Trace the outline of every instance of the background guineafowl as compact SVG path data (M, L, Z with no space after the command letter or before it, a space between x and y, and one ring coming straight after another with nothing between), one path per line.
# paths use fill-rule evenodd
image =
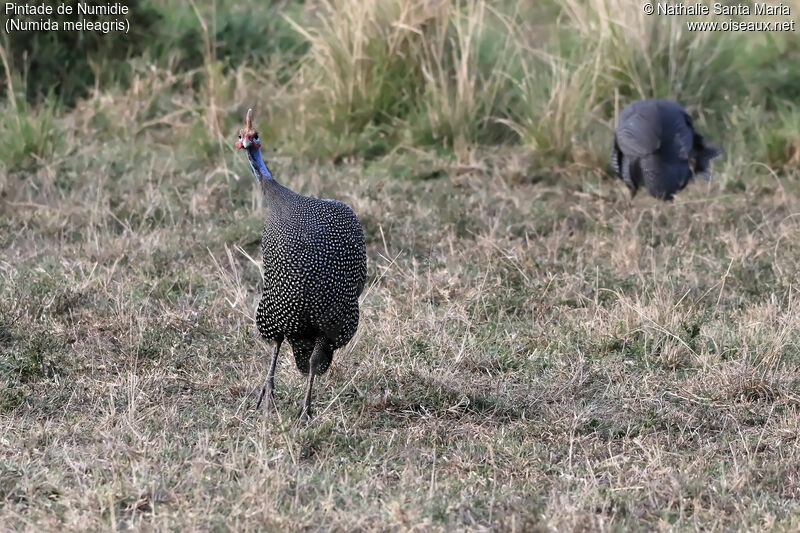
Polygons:
M366 251L362 226L350 207L340 201L307 197L295 193L275 180L262 159L258 132L252 126L252 110L248 110L245 128L240 130L236 147L244 150L254 174L261 186L268 212L261 243L264 266L264 287L256 318L260 335L275 343L266 380L262 388L257 407L266 399L266 408L273 407L274 376L278 353L284 338L291 345L298 370L308 376L307 390L299 417L310 420L312 387L315 376L326 373L332 360L334 350L346 344L355 334L359 319L358 299L364 287L366 275Z
M719 149L706 144L704 138L693 127L692 119L678 103L666 100L641 100L629 104L620 112L611 158L613 171L623 180L634 196L641 185L645 185L653 197L665 200L672 200L674 194L683 189L696 174L707 174L710 161L722 153Z

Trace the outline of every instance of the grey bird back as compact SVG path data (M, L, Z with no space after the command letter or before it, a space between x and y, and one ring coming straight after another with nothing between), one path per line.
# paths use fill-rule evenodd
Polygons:
M619 115L611 157L612 169L628 187L634 196L640 186L645 186L654 197L670 201L674 194L683 189L695 175L707 173L710 161L721 153L719 149L706 145L704 138L694 128L692 120L682 107L675 102L666 100L641 100L629 104Z

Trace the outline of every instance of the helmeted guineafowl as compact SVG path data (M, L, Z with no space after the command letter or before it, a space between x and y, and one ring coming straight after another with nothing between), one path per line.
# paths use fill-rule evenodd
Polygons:
M252 124L252 110L248 110L245 127L240 130L236 147L244 150L254 174L260 185L268 212L261 239L264 273L263 294L257 310L256 319L259 332L266 339L275 343L266 380L261 391L256 409L266 397L266 408L273 407L274 374L279 350L284 339L292 346L297 369L308 376L306 395L300 414L301 418L310 419L312 386L315 376L325 373L331 363L334 350L344 346L355 334L359 320L359 297L364 287L367 267L364 235L360 222L350 207L340 201L307 197L295 193L275 180L262 159L259 136Z
M722 153L719 149L706 144L704 138L694 129L692 119L678 103L667 100L641 100L629 104L620 113L611 156L612 169L624 182L634 196L640 186L644 185L654 197L664 200L672 200L674 194L683 189L696 174L707 174L710 161Z

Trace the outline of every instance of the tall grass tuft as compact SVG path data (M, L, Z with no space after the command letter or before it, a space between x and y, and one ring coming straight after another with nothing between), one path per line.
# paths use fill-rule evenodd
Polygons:
M504 116L504 99L510 95L502 89L510 86L505 67L516 58L512 24L483 0L429 2L420 0L405 2L397 0L384 1L324 0L313 23L306 26L294 21L294 27L309 41L309 51L298 74L292 82L297 97L302 103L296 106L294 134L313 141L309 144L335 157L357 152L367 155L379 155L397 143L406 142L450 148L471 143L496 141L509 135L494 119Z
M782 168L788 171L800 169L800 108L795 104L784 103L777 111L778 118L774 121L767 137L766 148L766 160L773 168Z
M491 144L508 138L508 130L499 126L499 121L507 116L509 101L514 98L512 81L508 74L519 67L518 28L511 18L500 13L481 0L468 0L464 2L447 3L445 16L439 16L424 39L424 53L421 58L421 67L424 77L424 89L419 107L412 126L416 141L428 144L439 144L444 147L453 147L458 152L472 145L483 143Z
M4 140L0 145L0 164L9 172L33 168L53 154L58 144L59 132L54 121L57 111L54 97L50 95L43 104L35 108L29 104L23 99L19 99L14 103L7 102L0 118L0 138Z
M296 136L312 140L313 145L335 157L355 151L358 146L368 151L382 151L374 140L364 147L365 135L374 138L382 131L388 131L394 120L405 116L415 101L421 79L421 72L416 58L421 55L423 29L437 16L437 8L427 6L422 2L378 1L323 0L312 23L307 26L292 20L293 27L309 42L309 50L296 77L291 82L301 103L296 105L293 115Z
M729 33L689 32L684 18L647 16L624 0L591 0L585 3L574 0L558 0L563 9L561 20L564 30L573 35L576 41L573 53L567 52L572 59L594 64L598 74L598 91L610 96L616 89L622 98L673 98L689 104L707 103L717 97L736 74L730 67L736 47L735 36ZM563 35L562 40L569 42Z
M5 77L6 92L0 115L0 168L8 172L31 168L53 152L59 136L54 124L56 105L52 90L48 95L43 104L37 107L32 106L25 97L26 80L18 76L11 70L9 58L4 47L0 45L0 59Z
M587 130L597 110L598 98L593 81L599 75L593 63L575 65L555 55L544 52L531 53L529 60L523 62L523 74L516 81L519 98L509 118L502 120L537 157L537 161L554 160L562 161L574 158L577 154L577 137Z

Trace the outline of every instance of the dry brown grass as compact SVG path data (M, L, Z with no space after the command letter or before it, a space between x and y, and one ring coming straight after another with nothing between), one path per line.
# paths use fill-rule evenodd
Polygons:
M36 111L0 124L2 134L53 126L42 158L32 135L26 171L2 161L0 188L0 529L17 530L615 530L797 530L800 526L800 307L796 277L800 269L800 179L786 131L772 139L786 155L779 167L750 149L790 122L770 123L754 100L713 104L725 157L715 162L716 180L693 184L669 205L641 195L631 202L621 184L603 171L615 103L614 79L644 92L684 80L694 89L708 89L703 68L717 68L718 56L686 65L670 41L648 40L644 51L631 48L624 26L645 23L615 0L551 3L561 10L558 30L572 31L607 64L579 66L569 54L538 48L539 32L522 44L483 38L485 31L521 30L487 1L450 2L409 4L365 2L362 12L336 13L333 0L315 8L323 15L301 25L311 49L293 78L279 83L279 71L240 64L223 73L207 40L204 68L186 73L136 60L130 88L100 90L69 112ZM278 363L276 417L252 410L266 368L268 348L257 336L252 316L259 297L259 234L265 213L245 163L225 135L254 101L265 140L283 142L280 156L269 146L265 155L279 181L304 194L341 199L353 207L364 225L370 261L359 332L317 386L313 424L294 419L304 384L287 348ZM421 114L386 118L398 144L379 158L344 157L361 141L355 115L390 109L379 97L399 81L358 56L367 48L387 60L413 56L419 62ZM509 47L507 69L532 47L545 76L529 64L513 80L501 69L486 79L475 45ZM420 132L463 131L478 121L518 132L518 142L489 146L473 130L447 142L414 142ZM498 114L500 102L530 105L529 118ZM336 164L300 156L323 142ZM504 100L500 83L518 88L521 101ZM317 98L330 100L334 109L301 107ZM660 50L667 68L641 61ZM379 138L369 119L363 137Z
M796 274L799 270L797 178L751 174L744 191L730 192L723 181L696 184L671 205L639 197L631 204L619 184L591 171L542 182L526 174L514 152L476 156L484 171L438 162L445 176L420 181L402 157L367 166L321 166L283 158L272 159L277 177L302 193L343 199L360 215L367 235L371 274L359 333L317 389L318 418L308 426L293 419L304 381L286 353L278 368L278 418L253 412L253 393L265 373L267 347L256 337L252 315L258 296L258 235L262 216L255 188L161 146L160 133L144 131L134 142L84 143L79 149L30 175L5 176L2 210L2 343L6 376L0 393L3 427L0 473L1 522L11 529L274 529L722 529L795 529L798 510L798 312ZM84 109L76 139L100 139ZM228 166L246 177L245 163L227 151Z

